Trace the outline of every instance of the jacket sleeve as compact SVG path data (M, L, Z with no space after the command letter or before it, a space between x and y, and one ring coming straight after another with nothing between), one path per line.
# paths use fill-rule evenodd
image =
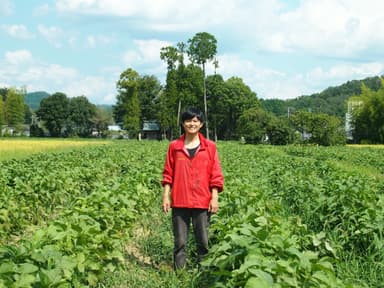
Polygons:
M217 152L216 145L211 146L211 154L213 155L212 160L213 162L211 168L212 166L210 181L210 189L215 188L217 188L219 192L223 191L224 185L224 179L220 163L219 157Z
M172 187L173 182L174 168L174 162L172 145L170 144L168 148L168 149L163 170L162 186L166 185L164 184L170 184Z

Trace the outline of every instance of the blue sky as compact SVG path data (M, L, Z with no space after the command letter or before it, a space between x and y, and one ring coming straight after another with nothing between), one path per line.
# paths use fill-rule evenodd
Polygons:
M141 75L155 75L164 85L166 66L159 58L160 48L186 41L199 32L208 32L216 37L218 44L219 73L226 79L233 76L240 77L262 99L287 99L319 92L330 86L339 85L347 81L384 74L384 2L380 0L240 0L139 0L54 0L48 1L0 0L0 87L26 87L27 91L65 92L69 97L84 95L94 104L114 104L116 99L116 83L121 72L128 68L134 69ZM207 73L213 73L213 66L208 64Z

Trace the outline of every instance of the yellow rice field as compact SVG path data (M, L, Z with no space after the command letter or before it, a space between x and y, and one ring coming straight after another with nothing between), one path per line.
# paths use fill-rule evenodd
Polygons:
M348 147L363 148L378 148L383 149L384 147L384 145L382 144L350 144L352 145L347 145Z
M54 151L58 151L69 150L89 145L99 145L111 143L106 140L96 140L90 139L90 140L58 139L19 139L5 138L0 140L0 161L5 160L16 158L16 159L26 157L29 155L42 152Z

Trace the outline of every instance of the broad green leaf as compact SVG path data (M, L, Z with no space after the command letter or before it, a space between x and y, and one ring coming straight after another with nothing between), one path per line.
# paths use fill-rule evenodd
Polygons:
M331 252L334 257L336 257L336 253L335 251L329 243L327 240L325 243L325 247L327 251Z
M324 272L322 271L318 271L316 272L312 275L312 279L313 278L317 280L321 282L319 283L325 283L323 284L329 283L330 279L329 275L328 275Z
M268 222L267 218L266 218L262 216L258 217L254 220L261 226L267 226Z
M270 288L272 287L271 284L264 280L256 277L250 277L244 287L247 288Z
M18 268L18 273L23 274L30 274L35 272L38 271L38 267L32 264L28 263L22 263L24 264L20 264Z
M25 274L21 274L16 277L16 281L14 282L13 287L18 288L22 288L33 287L32 284L34 284L36 281L36 277L33 275Z
M271 288L272 284L273 286L274 281L272 275L262 270L258 269L251 268L250 270L249 268L249 273L254 276L255 276L259 279L260 279L264 282L269 284Z
M17 272L18 268L16 264L12 262L5 262L7 263L2 263L0 266L0 274L12 273Z
M55 285L59 284L63 279L61 270L56 268L56 269L47 270L43 269L42 268L39 272L39 276L41 280L41 282L43 286L52 287Z

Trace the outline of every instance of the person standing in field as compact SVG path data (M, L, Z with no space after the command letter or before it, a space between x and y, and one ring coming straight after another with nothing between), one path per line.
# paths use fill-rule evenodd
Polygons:
M182 113L181 117L184 133L179 139L172 141L169 145L164 166L162 183L163 191L162 209L167 214L172 207L172 219L174 239L174 270L184 268L186 264L186 251L190 222L192 222L193 229L197 247L198 262L208 253L208 231L211 213L216 213L219 207L218 202L218 195L223 189L224 180L215 143L207 139L199 132L204 124L203 112L195 108L190 108Z

